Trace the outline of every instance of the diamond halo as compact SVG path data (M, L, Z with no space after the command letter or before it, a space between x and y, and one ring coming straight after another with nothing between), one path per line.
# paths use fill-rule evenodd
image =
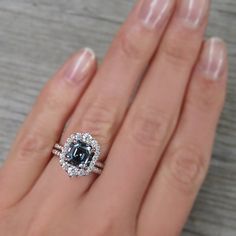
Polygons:
M100 147L97 141L88 133L73 133L66 141L64 146L59 156L60 158L59 162L62 167L67 173L70 177L81 176L86 176L90 174L91 174L100 155ZM74 165L68 161L68 156L71 151L71 150L76 144L77 146L79 142L80 145L86 145L84 146L89 147L89 151L91 149L92 156L90 158L91 160L87 163L85 164L83 163L78 166Z

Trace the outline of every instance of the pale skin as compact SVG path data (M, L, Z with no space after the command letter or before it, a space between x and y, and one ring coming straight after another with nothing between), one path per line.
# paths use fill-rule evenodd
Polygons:
M97 236L175 236L180 235L200 187L206 175L210 160L216 127L223 104L226 91L227 73L227 56L225 44L219 38L204 39L209 9L209 0L141 0L136 5L114 40L101 66L97 69L94 53L88 49L83 49L68 60L65 64L45 86L19 132L6 161L0 171L0 234L6 236L62 236L66 235ZM53 146L58 141L63 144L68 136L74 132L89 132L97 139L101 146L101 159L106 165L100 177L94 174L85 177L69 178L59 164L58 159L50 154Z

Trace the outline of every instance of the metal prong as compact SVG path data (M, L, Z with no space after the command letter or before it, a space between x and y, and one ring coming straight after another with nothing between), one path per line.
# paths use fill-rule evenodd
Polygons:
M59 145L61 144L56 143L54 146L55 149L62 151L63 150L63 146Z
M97 174L101 174L102 173L102 169L101 169L94 167L93 170L93 172Z
M53 149L52 151L52 155L53 154L59 157L61 153L62 152L56 149Z

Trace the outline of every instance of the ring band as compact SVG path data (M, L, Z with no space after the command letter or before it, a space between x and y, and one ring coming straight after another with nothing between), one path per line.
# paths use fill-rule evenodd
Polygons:
M59 157L60 164L70 177L77 176L86 176L92 173L101 174L104 167L104 164L98 161L100 154L100 147L97 141L93 138L91 134L87 133L73 133L67 140L64 146L57 143L53 146L52 152L55 156Z

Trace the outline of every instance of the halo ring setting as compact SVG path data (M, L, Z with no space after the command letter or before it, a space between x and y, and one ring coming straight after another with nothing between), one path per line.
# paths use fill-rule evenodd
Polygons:
M82 176L86 176L92 173L101 174L103 168L103 164L101 162L97 162L100 156L100 146L95 138L93 138L91 134L87 133L72 133L63 146L59 145L61 144L56 143L52 151L54 155L59 157L59 162L62 167L70 177Z

